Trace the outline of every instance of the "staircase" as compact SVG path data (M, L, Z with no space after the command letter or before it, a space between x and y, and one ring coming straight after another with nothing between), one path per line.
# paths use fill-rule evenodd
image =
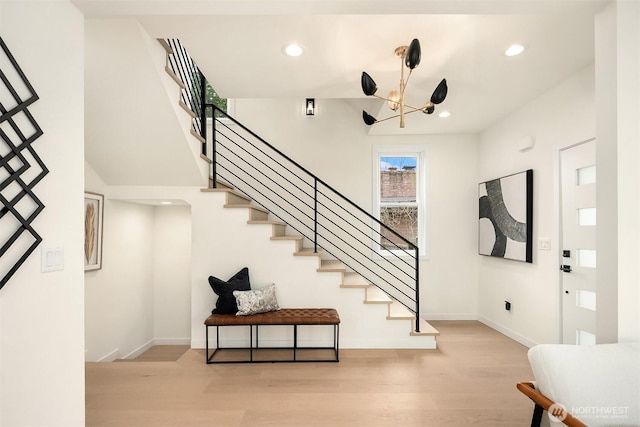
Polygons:
M216 188L205 188L200 191L204 193L223 193L225 197L224 209L239 210L241 215L247 215L247 224L257 226L271 225L271 241L288 241L293 243L291 255L295 257L311 257L316 259L316 272L339 274L339 278L336 284L341 288L355 292L360 292L362 296L362 303L366 305L376 305L384 308L382 315L386 315L386 320L404 324L407 335L416 337L412 344L403 345L403 347L413 348L436 349L436 339L440 332L423 319L419 319L419 325L416 329L416 316L401 304L391 298L378 287L370 283L358 273L349 270L341 261L325 257L323 251L314 252L313 248L305 246L306 238L298 234L288 234L288 224L273 218L269 211L257 205L245 195L236 191L228 184L218 181Z
M203 148L201 158L212 166L210 188L201 189L201 193L216 193L224 195L224 209L239 211L239 215L246 215L246 224L251 227L271 227L269 241L275 243L290 242L292 259L301 258L313 261L315 272L327 276L351 296L360 294L365 314L344 316L344 309L339 311L344 323L346 319L361 319L365 321L374 312L394 325L390 330L397 334L396 325L401 325L407 339L398 337L390 348L416 348L435 349L438 331L419 316L418 248L407 241L410 249L401 251L402 255L393 257L380 256L379 244L383 229L403 238L272 146L231 117L226 116L225 120L214 118L210 138L206 138L207 126L201 126L204 108L190 101L195 95L183 95L189 85L196 86L202 83L202 79L185 84L175 71L166 66L167 71L180 87L183 94L180 105L192 119L194 125L190 131ZM175 49L161 41L167 52L167 64ZM205 105L214 109L214 117L227 115L214 106ZM200 117L192 111L200 107ZM206 140L212 140L213 144L207 145ZM380 326L381 331L389 328Z

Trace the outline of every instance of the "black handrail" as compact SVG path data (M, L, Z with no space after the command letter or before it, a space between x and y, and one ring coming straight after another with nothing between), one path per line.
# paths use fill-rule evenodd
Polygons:
M211 146L207 154L211 156L213 186L217 187L217 180L222 179L268 210L304 237L313 242L314 252L321 248L330 255L341 260L346 267L356 272L410 310L415 316L415 330L419 333L419 250L416 245L383 223L328 184L215 105L205 103L205 109L213 109L212 120L213 134L209 141ZM384 239L395 248L388 252L391 258L375 255L376 248L381 248L380 239ZM382 235L382 230L395 237L406 249ZM206 140L206 129L202 133Z

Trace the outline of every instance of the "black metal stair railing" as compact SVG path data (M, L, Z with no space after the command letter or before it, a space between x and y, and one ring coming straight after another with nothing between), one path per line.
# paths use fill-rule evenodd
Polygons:
M415 330L419 333L419 251L417 246L380 221L216 106L206 103L206 80L195 62L177 39L166 39L173 52L168 56L169 66L185 86L181 94L182 101L196 116L193 121L193 129L204 138L202 153L212 160L212 176L214 188L218 180L225 181L263 207L313 244L314 252L323 251L340 261L350 270L358 274L404 306L415 316ZM207 138L206 109L212 109L212 136ZM392 234L406 249L385 237ZM385 249L392 245L396 250Z
M169 67L173 72L183 83L184 87L181 91L181 100L196 116L192 121L193 128L197 134L202 135L204 127L201 124L205 123L204 114L204 103L206 88L205 89L206 81L202 73L195 62L178 39L165 39L166 43L168 44L172 51L168 56Z
M213 108L212 135L207 139L205 125L202 134L208 142L206 154L212 161L212 176L214 188L218 180L226 182L249 197L309 241L313 246L314 252L323 251L340 261L350 270L357 273L408 309L415 317L415 330L419 333L419 251L417 246L384 224L329 185L213 104L205 104L205 109ZM382 236L394 235L406 249ZM385 246L394 245L394 250L385 249L382 245L383 241Z

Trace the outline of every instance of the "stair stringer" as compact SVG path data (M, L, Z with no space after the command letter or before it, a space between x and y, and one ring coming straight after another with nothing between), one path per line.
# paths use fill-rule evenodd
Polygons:
M193 257L209 256L209 269L194 272L193 297L192 348L204 348L204 328L201 323L215 304L216 297L205 282L209 274L226 280L244 266L249 267L251 283L253 290L275 282L278 301L281 307L328 307L337 309L341 318L340 335L340 345L344 348L436 348L435 334L424 336L411 336L412 319L389 320L389 304L363 304L363 289L343 287L343 271L319 272L321 257L301 253L303 239L287 235L279 221L275 220L266 213L251 206L248 200L241 201L229 191L221 189L203 189L202 210L192 203L192 218L194 230L205 230L210 239L205 242L194 235ZM266 345L271 339L281 345L282 333L278 330L270 338L268 328L260 331L260 341ZM321 341L326 338L325 333L312 331L311 340L317 338ZM238 332L224 336L232 342L240 340ZM233 198L231 204L227 197Z

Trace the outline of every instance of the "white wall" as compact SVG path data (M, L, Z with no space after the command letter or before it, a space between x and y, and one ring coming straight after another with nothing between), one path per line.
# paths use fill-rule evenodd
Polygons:
M374 145L412 144L426 147L428 165L427 180L430 223L427 232L429 243L430 259L420 262L421 315L426 318L449 318L460 319L475 318L477 302L476 250L475 243L477 216L476 188L477 165L477 138L467 135L384 136L369 136L361 118L362 113L359 106L348 100L334 100L316 99L317 114L311 118L303 114L303 100L287 99L238 99L235 104L235 117L245 125L333 187L368 211L372 211L372 158ZM435 120L431 117L424 120Z
M618 329L618 276L619 270L618 259L618 214L619 210L618 201L624 199L618 188L618 115L617 106L618 98L617 65L618 50L611 47L616 45L616 8L613 2L595 17L595 32L596 118L596 140L597 176L596 189L597 219L598 225L596 230L597 252L596 288L597 295L596 334L598 343L616 342Z
M153 300L154 322L154 339L156 344L190 344L191 272L191 211L189 206L161 206L154 209L154 235L155 239L154 268L154 295Z
M103 267L99 270L85 272L85 295L86 361L107 361L128 356L153 340L154 336L153 288L154 268L154 207L108 199L108 192L105 198L103 236ZM88 191L100 192L91 188L87 188Z
M594 100L594 67L588 67L483 132L479 152L479 182L530 169L534 170L533 264L529 264L489 257L481 257L479 264L478 311L480 320L526 344L549 342L557 342L559 338L559 284L558 255L559 251L558 202L557 190L559 179L558 158L560 149L595 137ZM533 137L534 148L521 152L517 146L523 137ZM542 237L551 238L551 251L537 250L537 240ZM510 301L512 305L510 313L504 309L504 300Z
M85 113L87 146L85 157L108 185L205 185L207 181L206 166L200 157L200 143L189 133L191 118L178 104L180 88L165 71L166 52L157 40L150 37L135 19L111 18L104 19L90 18L85 21L86 66L86 78L85 87L87 102ZM105 90L105 82L109 82L109 90Z
M618 293L617 297L618 309L618 341L640 341L640 228L638 221L640 214L640 122L638 118L640 114L640 3L636 1L618 2L616 12L617 26L615 24L618 47L617 67L618 97L617 109L618 121L618 191L625 196L618 199Z
M83 16L67 1L0 1L0 33L40 97L29 109L45 133L32 145L51 172L33 190L46 206L33 225L44 241L0 292L0 426L84 426L84 332L83 325L84 303L83 260L83 178L84 43ZM64 246L64 270L55 272L40 273L40 248L54 245ZM0 224L2 234L7 233L8 223L4 221Z
M109 361L119 358L131 358L155 344L188 344L190 339L191 230L190 210L188 206L155 206L114 199L110 190L89 164L85 162L85 190L105 194L103 253L103 269L85 272L85 311L86 361Z

